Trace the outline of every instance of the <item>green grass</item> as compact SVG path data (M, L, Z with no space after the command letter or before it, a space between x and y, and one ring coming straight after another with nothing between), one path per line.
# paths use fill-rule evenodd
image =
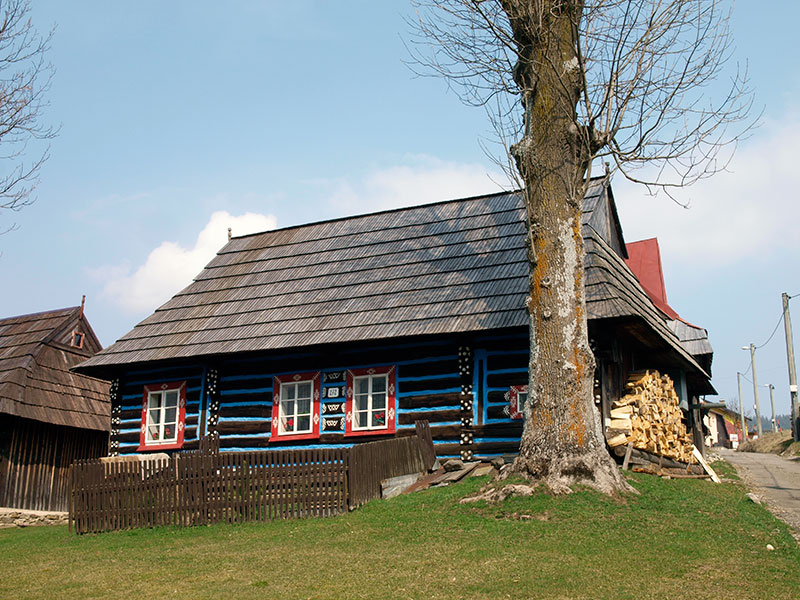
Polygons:
M797 598L800 587L800 551L786 527L761 507L747 499L740 484L687 480L666 480L634 473L629 480L642 494L614 500L585 490L558 499L542 492L528 498L512 498L498 505L458 504L457 500L487 483L485 478L471 478L459 485L371 503L358 511L336 518L227 526L152 529L75 537L62 526L0 531L0 598L311 598L326 599L349 598L573 598L610 599Z
M741 480L735 468L728 462L724 460L718 460L711 463L711 466L719 477L726 480L737 481Z

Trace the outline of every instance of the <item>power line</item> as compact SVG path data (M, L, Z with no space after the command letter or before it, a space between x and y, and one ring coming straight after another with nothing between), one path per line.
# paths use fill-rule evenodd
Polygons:
M744 371L740 371L743 377L744 376L748 373L749 373L752 367L752 363L748 361L748 365L746 370Z
M781 313L780 317L773 331L769 337L763 344L755 346L756 350L762 348L768 344L773 338L779 327L783 321L783 313Z

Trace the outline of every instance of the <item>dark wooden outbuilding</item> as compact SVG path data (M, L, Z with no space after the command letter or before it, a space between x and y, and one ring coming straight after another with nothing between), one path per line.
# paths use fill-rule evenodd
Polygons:
M509 192L345 218L233 238L190 285L110 347L78 367L77 371L112 381L112 451L123 453L196 448L203 435L219 435L222 449L350 446L360 441L413 434L416 419L429 420L438 456L488 457L517 452L523 424L519 410L525 402L528 377L528 264L525 246L524 207L519 193ZM625 263L626 247L608 181L594 179L584 201L583 228L586 250L586 287L589 330L598 363L596 386L597 401L606 417L612 401L621 395L629 371L653 368L671 375L686 406L700 394L713 393L709 372L685 346Z
M92 356L102 348L80 306L8 318L0 320L0 506L36 510L66 511L68 507L69 466L74 459L99 457L107 453L110 424L110 409L107 382L71 372L70 368Z

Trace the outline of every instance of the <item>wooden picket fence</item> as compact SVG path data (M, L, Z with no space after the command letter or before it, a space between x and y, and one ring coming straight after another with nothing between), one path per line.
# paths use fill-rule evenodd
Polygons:
M350 450L349 462L350 468L350 507L358 507L373 499L381 497L381 483L384 479L407 474L425 472L432 467L436 458L428 421L417 421L416 426L416 436L411 436L355 445Z
M72 494L69 515L70 530L80 533L169 525L183 526L325 516L343 513L381 495L380 480L397 475L423 471L435 461L428 423L424 422L416 428L419 435L357 445L351 448L242 452L220 452L208 447L196 452L178 453L168 458L138 459L114 461L76 460L71 469Z

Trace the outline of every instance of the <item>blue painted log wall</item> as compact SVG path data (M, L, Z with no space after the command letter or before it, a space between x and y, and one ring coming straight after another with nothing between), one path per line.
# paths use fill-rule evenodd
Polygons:
M143 385L173 381L187 381L187 398L184 449L197 448L200 435L217 430L222 450L284 449L298 447L348 447L356 443L386 438L386 434L353 438L343 436L344 409L337 410L345 401L343 373L348 369L396 365L396 394L397 436L412 435L416 419L426 419L430 422L437 454L440 458L461 456L490 457L517 452L522 428L521 421L510 420L506 410L509 385L527 384L528 339L525 331L506 335L484 336L470 340L445 338L422 342L346 347L327 353L306 352L287 355L230 356L203 363L132 370L120 377L117 396L111 400L119 408L120 422L116 438L120 454L136 452L139 444ZM342 425L340 429L322 428L319 439L289 442L270 438L274 375L320 371L322 375L322 418L328 426ZM463 367L464 356L468 357L469 369Z

